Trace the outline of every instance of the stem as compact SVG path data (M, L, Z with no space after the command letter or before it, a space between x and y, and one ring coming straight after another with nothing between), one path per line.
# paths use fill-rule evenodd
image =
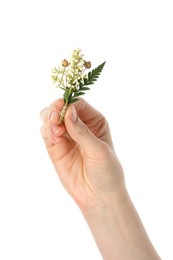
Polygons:
M69 91L68 98L65 103L63 107L62 108L61 112L60 113L60 117L58 123L61 124L62 124L63 121L67 110L68 106L70 102L72 91L73 93L73 88L71 87Z
M60 117L58 123L61 124L62 124L63 121L68 107L68 103L66 102L62 108L61 112L60 113Z

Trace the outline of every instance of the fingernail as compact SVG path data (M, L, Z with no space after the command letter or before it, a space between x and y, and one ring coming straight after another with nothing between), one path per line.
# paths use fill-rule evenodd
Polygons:
M77 115L74 105L72 106L71 115L71 119L74 123L77 119Z
M52 121L56 118L58 118L58 113L56 112L52 112L50 117L50 121Z
M55 125L52 125L52 130L55 135L59 133L60 129L61 128Z

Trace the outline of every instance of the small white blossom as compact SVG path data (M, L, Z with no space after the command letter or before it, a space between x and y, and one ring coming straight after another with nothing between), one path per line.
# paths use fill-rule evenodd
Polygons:
M58 83L58 86L61 87L68 87L74 89L78 89L79 85L84 82L84 78L87 76L82 73L85 71L86 67L84 66L85 62L83 58L84 55L82 54L80 49L78 48L74 50L73 50L69 63L65 58L62 62L61 66L55 67L52 70L52 75L51 77L53 81L53 83Z

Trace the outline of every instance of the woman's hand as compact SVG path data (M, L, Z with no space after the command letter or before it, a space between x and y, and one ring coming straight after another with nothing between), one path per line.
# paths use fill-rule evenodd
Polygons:
M56 101L48 108L44 109L41 113L41 117L44 122L41 130L48 152L58 174L58 175L66 189L74 199L80 207L94 237L100 251L104 259L111 260L119 259L120 260L142 260L150 259L155 260L160 258L151 243L146 233L142 223L132 203L125 187L123 171L114 151L109 128L107 122L103 116L82 99L69 107L66 113L64 124L58 124L59 114L63 104L63 100Z
M124 183L123 171L114 151L108 124L102 114L96 110L85 101L81 99L69 107L66 113L64 124L58 124L58 121L61 109L63 105L63 100L58 100L52 103L49 108L44 109L41 113L41 117L44 123L44 124L41 128L42 135L44 139L48 153L54 165L60 179L66 189L83 211L87 211L99 205L103 204L113 196L115 195L117 191L123 187Z

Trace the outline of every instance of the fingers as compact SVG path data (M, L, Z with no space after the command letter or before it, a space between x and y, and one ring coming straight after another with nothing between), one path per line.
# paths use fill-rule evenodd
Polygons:
M76 109L74 105L71 105L68 109L65 118L65 124L67 131L74 141L79 144L81 148L86 154L90 156L95 157L96 153L99 153L99 149L105 144L95 136L89 129L86 124L82 121L77 113Z
M104 117L103 116L99 111L98 111L94 108L88 103L83 99L81 98L80 100L74 103L75 108L78 114L82 121L86 123L93 120L94 119L95 121L95 119L99 120Z
M66 146L69 142L74 141L80 145L82 149L89 153L93 155L97 152L101 144L103 144L102 140L106 142L109 140L109 130L106 121L100 112L99 112L86 102L85 100L81 99L73 105L69 106L65 116L65 120L64 124L58 124L59 116L64 103L63 99L55 101L51 104L49 108L43 109L40 116L44 123L41 129L41 132L47 147L48 148L53 145L61 142L66 132L66 137L68 137L68 142L66 142Z
M40 112L40 117L43 123L42 127L41 128L41 133L44 140L46 144L47 148L48 148L56 143L61 140L61 136L63 135L65 131L65 127L63 124L61 125L58 124L59 114L59 112L63 103L63 100L56 100L48 107L44 109Z
M94 120L101 121L99 120L103 119L103 115L89 104L83 99L80 99L80 100L74 103L74 105L78 114L82 121L86 123L96 121ZM57 100L56 100L50 105L51 106L46 108L41 111L40 116L43 122L48 123L48 121L51 117L52 123L56 124L58 120L56 119L59 118L60 112L64 104L64 103L63 99L59 99ZM53 115L50 113L55 112Z
M48 115L48 107L44 108L40 113L40 117L43 123Z
M108 144L113 151L114 149L111 136L111 135L107 121L101 113L94 108L83 99L78 100L80 101L74 103L75 108L77 113L80 118L95 136Z

